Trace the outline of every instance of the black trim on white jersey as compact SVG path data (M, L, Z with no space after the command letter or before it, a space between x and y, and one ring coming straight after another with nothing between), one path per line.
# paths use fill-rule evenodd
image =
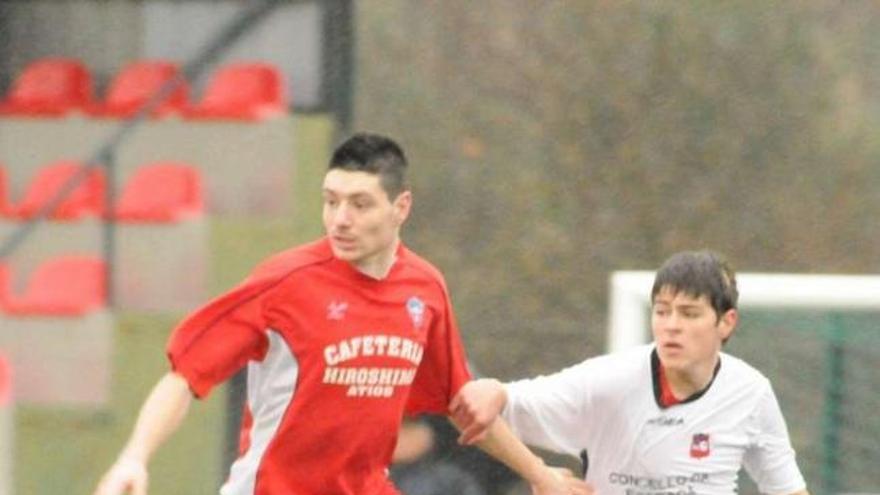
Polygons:
M582 463L581 476L585 479L588 472L589 466L589 458L587 450L583 449L580 453L580 459Z
M666 409L676 405L688 403L696 400L703 396L709 389L714 382L714 380L720 370L721 362L720 356L714 369L712 378L708 384L701 390L696 392L685 399L677 403L670 406L664 405L661 400L662 392L659 371L661 366L656 347L651 351L651 366L653 389L655 401L660 409Z

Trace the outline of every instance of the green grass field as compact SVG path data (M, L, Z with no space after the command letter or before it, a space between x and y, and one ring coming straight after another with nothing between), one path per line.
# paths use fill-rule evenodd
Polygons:
M14 486L16 494L40 495L89 494L104 471L112 462L128 436L141 403L155 382L167 369L164 346L170 330L182 315L120 313L116 332L112 399L108 409L99 411L26 407L18 406L15 416ZM297 163L294 183L291 187L295 209L283 218L265 219L235 219L217 218L211 220L211 293L218 294L245 276L255 263L271 253L320 235L319 185L330 150L333 128L331 119L321 116L301 116L296 119ZM225 428L225 390L218 389L208 400L195 402L180 430L159 451L150 467L150 493L163 495L215 493L225 475L222 468Z

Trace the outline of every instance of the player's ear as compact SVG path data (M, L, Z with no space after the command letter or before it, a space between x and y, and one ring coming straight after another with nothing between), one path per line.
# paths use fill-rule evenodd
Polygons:
M736 309L731 309L722 314L719 319L718 326L719 332L722 342L724 342L732 336L736 328L738 321L738 313Z
M399 226L403 224L408 217L411 210L412 202L412 193L408 190L404 190L396 197L393 203L393 209L395 222Z

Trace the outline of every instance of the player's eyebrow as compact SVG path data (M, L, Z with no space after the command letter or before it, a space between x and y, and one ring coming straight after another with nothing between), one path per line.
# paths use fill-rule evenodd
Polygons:
M330 188L325 187L321 189L325 195L331 195L335 196L349 199L353 199L370 198L371 194L366 191L361 190L357 190L347 193Z
M361 191L356 190L347 194L343 191L330 187L326 186L322 186L322 191L329 193L340 195L348 195L360 193Z
M674 305L676 308L683 309L698 309L703 307L704 306L698 303L684 302L686 303L678 303Z

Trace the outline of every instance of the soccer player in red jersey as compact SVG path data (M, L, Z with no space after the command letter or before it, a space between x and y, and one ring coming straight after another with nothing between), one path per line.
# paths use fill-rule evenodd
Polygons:
M174 330L167 349L171 370L159 381L143 405L129 441L96 490L96 495L146 494L148 459L184 418L192 397L205 397L212 388L247 366L247 403L242 428L240 451L220 495L394 495L399 493L389 480L387 471L403 416L424 413L448 414L450 399L471 378L443 277L438 270L403 245L398 234L410 211L413 197L404 180L406 157L396 142L381 136L359 133L335 150L323 184L323 222L327 235L320 240L282 252L259 265L243 283L190 315ZM538 494L587 494L586 483L548 467L513 436L504 423L496 422L480 446L524 477Z

